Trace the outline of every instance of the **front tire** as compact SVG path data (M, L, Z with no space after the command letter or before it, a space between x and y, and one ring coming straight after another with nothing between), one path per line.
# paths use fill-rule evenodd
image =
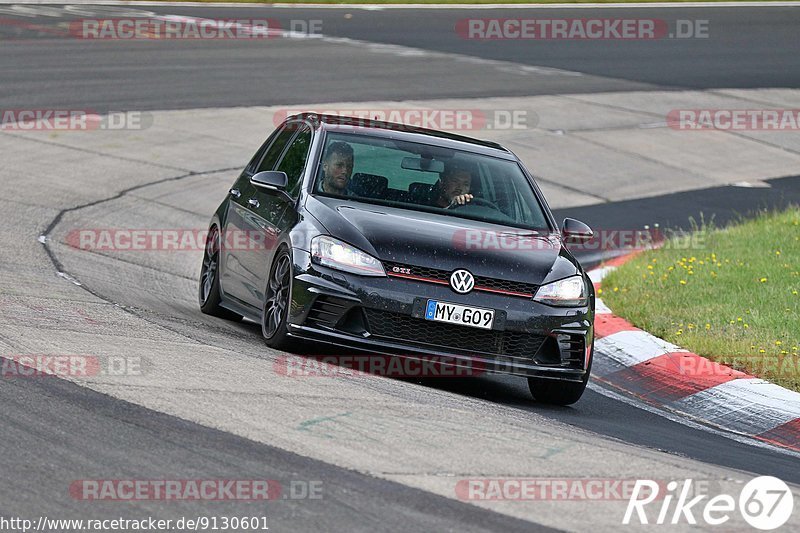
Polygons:
M262 316L262 333L266 344L272 348L285 351L289 349L290 341L287 328L289 305L291 298L291 286L292 270L291 257L286 249L281 249L276 256L270 274L265 292L265 298Z
M233 321L242 321L242 316L220 306L221 298L219 282L219 264L220 248L219 229L214 225L209 232L206 243L200 276L199 289L199 302L201 311L206 314Z
M531 377L527 378L530 391L535 400L542 403L565 406L576 403L582 396L587 386L593 360L594 345L592 345L590 363L586 373L580 382L570 382L554 379L550 379Z

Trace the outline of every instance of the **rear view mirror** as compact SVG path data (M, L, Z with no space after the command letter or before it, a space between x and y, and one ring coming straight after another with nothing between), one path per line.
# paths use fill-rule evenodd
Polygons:
M584 223L575 219L565 217L562 228L562 234L566 243L582 243L591 239L594 235L592 229Z
M414 157L403 157L401 164L401 168L408 170L440 173L444 171L444 162L438 160Z

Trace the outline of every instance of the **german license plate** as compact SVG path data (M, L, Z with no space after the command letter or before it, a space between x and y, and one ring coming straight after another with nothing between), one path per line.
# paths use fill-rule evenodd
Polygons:
M484 329L491 329L493 323L495 310L490 309L478 308L434 300L427 300L425 316L426 320L436 321L479 328Z

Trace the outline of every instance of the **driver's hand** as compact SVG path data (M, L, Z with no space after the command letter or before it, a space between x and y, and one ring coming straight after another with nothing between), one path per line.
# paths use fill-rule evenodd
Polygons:
M451 205L464 205L469 202L473 199L473 195L468 193L454 196L451 201Z

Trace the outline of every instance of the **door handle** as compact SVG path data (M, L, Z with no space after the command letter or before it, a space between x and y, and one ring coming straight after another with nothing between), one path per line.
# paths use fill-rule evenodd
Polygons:
M229 192L231 195L232 196L236 198L240 198L241 194L241 193L238 189L232 188Z
M260 204L259 203L257 199L253 198L252 198L248 200L248 204L253 207L256 208L258 208Z

